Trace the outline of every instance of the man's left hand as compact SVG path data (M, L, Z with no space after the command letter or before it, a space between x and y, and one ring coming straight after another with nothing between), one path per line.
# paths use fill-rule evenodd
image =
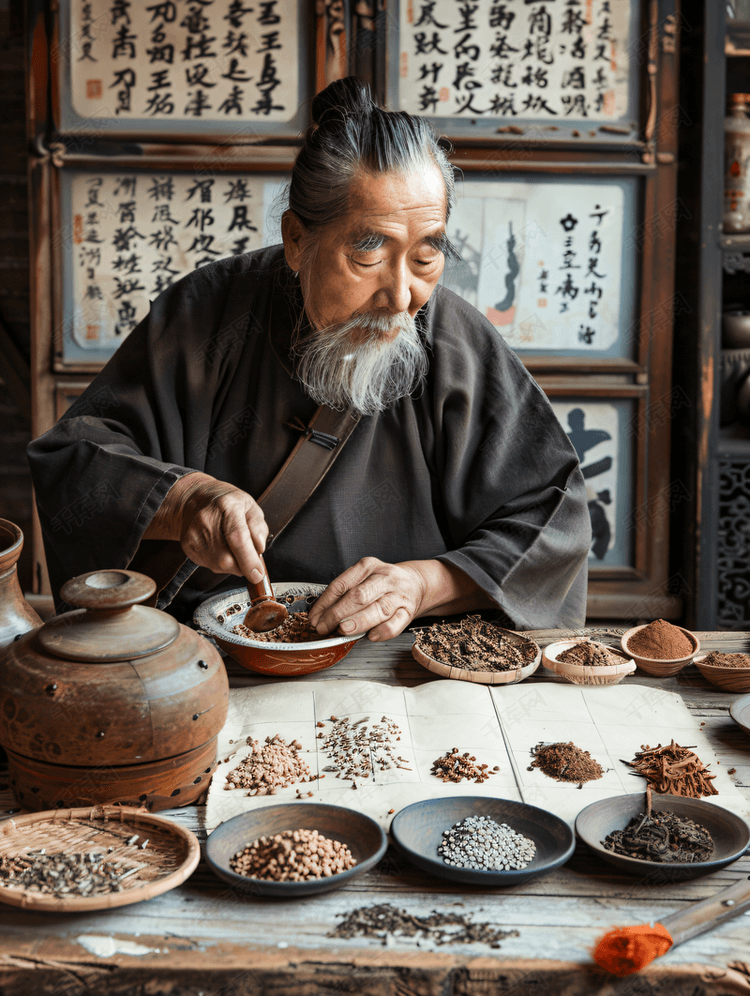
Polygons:
M331 634L337 629L345 635L367 632L370 640L387 640L401 633L420 611L428 586L427 579L416 562L397 564L386 563L372 557L365 557L333 580L309 610L309 618L312 626L323 636Z

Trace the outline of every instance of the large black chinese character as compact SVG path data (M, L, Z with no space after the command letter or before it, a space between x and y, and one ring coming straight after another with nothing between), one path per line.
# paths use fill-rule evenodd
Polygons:
M137 36L128 32L128 26L122 23L116 35L113 47L112 58L118 58L121 54L129 58L134 59L136 55L135 44Z

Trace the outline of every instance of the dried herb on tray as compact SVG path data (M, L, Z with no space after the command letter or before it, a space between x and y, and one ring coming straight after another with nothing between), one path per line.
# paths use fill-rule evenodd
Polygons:
M19 855L0 857L0 882L7 887L29 890L62 898L77 896L93 896L122 891L124 879L145 867L142 863L134 866L119 859L111 860L104 852L47 853L44 848Z
M583 783L601 778L604 772L602 767L590 754L570 742L548 744L539 743L532 750L533 759L529 770L538 767L548 776L562 782L579 782L579 789Z
M623 663L623 657L612 653L605 647L599 644L591 643L578 643L568 648L557 655L557 660L566 663L592 667L598 667L618 665Z
M367 907L360 907L346 914L336 914L344 919L326 936L349 939L356 936L377 937L386 945L390 936L411 937L418 935L437 945L452 944L483 943L494 949L501 947L499 942L506 938L520 936L518 930L504 930L486 922L474 923L468 915L457 913L442 913L434 911L428 916L420 917L399 909L388 903L382 903Z
M519 669L532 663L537 655L537 648L533 642L525 640L519 643L512 641L494 625L481 619L479 615L472 615L454 623L437 623L415 631L415 645L425 654L440 663L469 670L502 672Z
M647 807L646 812L633 817L624 829L611 832L602 843L605 848L618 854L655 862L694 863L709 859L714 850L714 841L708 829L688 818L681 818L675 813L651 810L651 788L647 792Z
M717 795L719 791L712 785L715 777L689 747L682 747L672 739L671 744L652 748L645 744L632 761L626 762L637 774L645 776L650 787L659 794L669 794L697 798L702 796Z

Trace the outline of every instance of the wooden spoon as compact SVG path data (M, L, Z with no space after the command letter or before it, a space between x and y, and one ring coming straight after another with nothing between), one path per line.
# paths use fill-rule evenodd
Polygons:
M288 618L289 614L287 607L275 599L263 558L261 557L263 576L260 582L254 584L248 580L247 586L251 604L244 618L244 626L252 632L266 632L280 625Z

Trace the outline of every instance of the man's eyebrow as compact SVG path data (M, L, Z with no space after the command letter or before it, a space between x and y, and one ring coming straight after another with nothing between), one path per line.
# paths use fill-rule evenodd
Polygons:
M461 258L460 253L452 243L444 231L440 235L427 237L423 241L437 251L441 252L446 258L458 262Z
M387 235L372 230L367 231L360 231L353 235L348 244L350 249L355 252L365 252L374 251L382 247L386 242L390 240Z

